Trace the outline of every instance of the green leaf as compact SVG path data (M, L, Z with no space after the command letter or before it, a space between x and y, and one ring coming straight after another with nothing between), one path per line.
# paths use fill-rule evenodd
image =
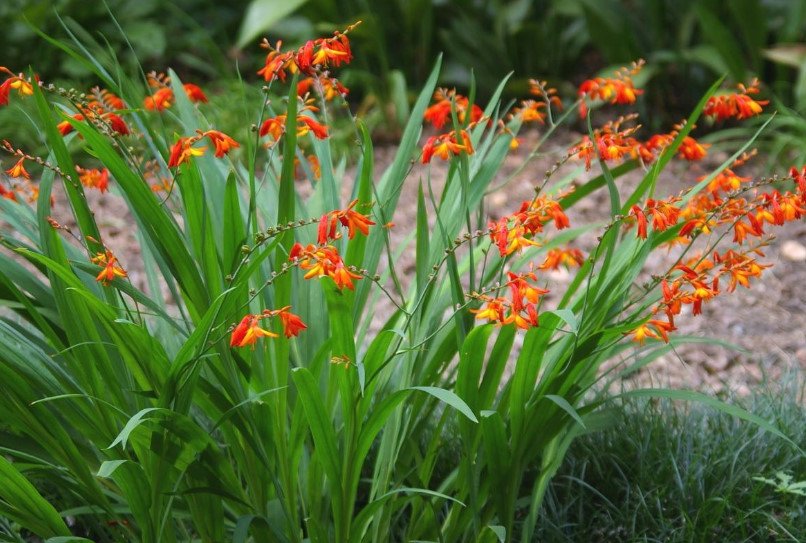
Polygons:
M238 48L242 48L251 42L261 34L279 22L285 17L291 14L298 8L304 4L308 0L252 0L246 10L238 36L236 43Z
M416 386L414 387L410 387L410 390L418 390L426 393L436 398L442 402L456 409L474 423L478 423L478 420L472 410L464 401L451 391L437 387L429 386Z
M292 377L297 388L314 441L318 458L321 463L332 489L331 498L334 502L334 511L340 511L341 477L340 456L338 452L335 429L327 413L321 392L311 372L306 368L293 368Z
M70 532L55 508L42 497L36 489L4 456L0 454L0 478L3 482L0 486L0 514L7 516L29 530L42 537L61 536L68 536Z
M129 461L127 460L113 460L109 461L104 461L101 465L96 475L102 478L110 478L116 469L121 465Z
M568 402L565 398L555 395L547 395L543 397L553 402L572 417L582 428L586 428L585 424L581 417L575 409Z
M106 448L111 449L120 443L124 449L131 434L137 427L148 419L147 414L154 412L159 412L170 413L170 410L153 407L151 408L145 408L139 411L132 416L112 443ZM121 465L122 461L113 466L115 468L108 472L107 476L111 475L112 471Z

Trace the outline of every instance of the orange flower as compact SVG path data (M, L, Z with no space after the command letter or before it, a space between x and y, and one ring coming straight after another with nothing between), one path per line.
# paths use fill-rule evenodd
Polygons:
M104 253L97 253L95 257L92 257L91 262L102 267L103 268L100 273L96 276L96 281L100 282L102 285L107 286L117 277L123 278L128 276L126 272L118 263L117 259L111 251L106 249Z
M297 118L297 137L303 137L311 131L316 138L321 139L327 138L327 126L320 124L310 117L305 115L299 115ZM275 142L279 141L280 137L285 133L286 125L286 115L278 115L278 116L266 119L261 125L259 132L260 136L271 135Z
M683 140L678 150L678 155L682 158L689 161L697 161L703 159L706 155L707 151L706 150L709 145L700 144L693 138L687 135Z
M15 164L5 172L12 178L21 178L30 179L30 174L26 170L24 166L25 157L21 157Z
M578 89L578 95L580 99L580 117L584 118L587 114L587 104L586 99L599 99L614 104L631 104L635 102L638 95L642 94L644 90L636 89L630 76L636 75L645 63L641 60L633 64L632 68L622 68L616 74L615 78L604 78L600 77L584 81Z
M571 248L559 249L561 248L549 249L543 263L538 267L541 269L548 269L557 270L561 264L567 268L581 266L584 261L584 255L579 249Z
M463 152L469 155L473 154L474 150L468 133L464 130L460 130L459 133L462 143L459 143L455 131L437 136L433 136L428 139L423 147L422 164L430 163L431 159L434 155L444 160L448 160L452 155L457 156Z
M206 147L196 148L191 146L199 140L195 137L181 137L174 145L171 150L168 165L169 168L174 168L186 162L193 156L201 156L206 152Z
M591 168L593 159L597 157L606 162L617 160L627 157L635 157L639 156L646 161L652 160L653 154L631 135L636 131L637 127L621 129L621 125L633 117L622 117L613 122L609 122L599 129L594 130L593 140L587 135L583 136L580 143L570 148L568 154L585 161L586 170Z
M273 49L265 40L262 46L270 49L263 66L257 73L262 76L267 83L279 78L283 83L287 77L286 70L294 73L298 70L294 59L293 52L280 52L282 41L278 41Z
M69 122L65 120L57 124L57 128L63 137L74 131L73 125ZM85 118L83 114L77 113L72 116L72 118L78 121L83 121Z
M198 103L207 103L208 99L205 94L200 87L194 84L190 83L183 84L183 88L188 98L191 102Z
M20 96L29 96L33 94L33 86L21 73L16 75L7 68L0 65L0 71L9 74L9 76L0 86L0 106L8 105L10 92L12 89L16 90Z
M531 304L536 304L543 295L549 293L549 290L539 288L530 284L528 280L536 281L537 279L535 272L529 272L519 275L509 271L508 276L509 280L507 284L511 292L511 303L513 311L517 312L526 307L523 303L524 298Z
M169 87L162 87L155 91L152 95L145 98L144 101L144 105L145 109L149 110L162 111L171 107L173 103L174 97L173 90Z
M532 246L539 246L539 243L525 237L528 233L525 227L517 221L511 228L509 224L510 217L502 217L497 223L491 222L489 223L491 241L496 244L502 257L507 256L515 252L519 252L525 248Z
M469 311L475 314L477 319L486 319L490 322L496 322L502 325L506 319L505 315L505 311L509 303L505 298L497 298L483 297L486 302L486 306L480 309L470 309Z
M720 274L730 274L729 292L733 292L738 284L746 288L750 288L749 279L752 277L760 277L764 269L771 267L771 264L759 264L755 259L744 254L737 253L732 250L728 250L723 255L715 254L715 262L722 264Z
M248 345L254 350L257 340L261 337L268 337L270 338L279 337L278 335L260 327L260 320L265 317L261 315L254 315L250 314L245 316L232 332L230 344L231 347L244 347Z
M84 187L98 189L102 194L108 190L109 176L109 172L107 168L99 169L84 169L76 165L76 170L79 175L79 179Z
M215 157L221 158L231 150L240 146L234 139L219 131L215 130L210 130L202 133L202 136L209 137L215 148Z
M307 328L307 327L300 317L289 312L290 306L286 306L278 310L269 311L265 309L264 314L271 316L279 316L284 330L284 335L288 338L298 336L301 331Z
M546 103L533 100L522 100L520 106L512 110L512 115L516 117L520 117L521 121L525 123L532 122L538 122L542 124L545 122L546 113L541 110L546 108Z
M309 77L301 80L297 85L297 93L300 98L304 97L310 93L313 87L320 91L325 101L330 101L339 96L344 97L349 93L349 89L345 87L337 80L322 74L321 75Z
M297 263L301 269L307 271L303 279L327 276L331 278L339 289L347 288L354 291L353 279L359 279L363 276L354 272L346 267L337 249L331 245L315 246L311 244L304 247L297 242L292 248L289 255L289 260Z
M352 209L358 204L358 199L354 199L345 209L332 211L323 215L320 220L318 232L318 244L324 245L330 240L339 239L340 235L337 230L337 225L339 222L344 226L348 227L348 238L352 240L357 230L366 236L369 234L369 226L376 224L368 218L368 216L357 212Z
M629 333L633 334L633 341L643 345L646 338L661 339L668 344L669 341L668 332L676 330L672 323L653 319L635 329Z
M712 96L708 101L703 111L705 115L714 117L718 120L723 120L731 118L742 119L758 115L762 112L762 106L768 105L769 101L756 101L751 96L759 93L758 80L754 79L748 87L742 84L737 85L739 92L735 93L717 96Z
M298 137L305 136L309 131L312 132L317 139L325 139L328 135L326 126L316 121L312 118L304 115L297 116L297 133Z
M452 107L455 107L459 124L464 125L467 119L467 112L469 104L469 100L467 97L457 94L455 89L438 89L434 94L435 104L426 109L424 115L424 119L432 124L435 128L440 129L445 125L451 115ZM483 115L483 110L474 103L470 109L470 122L478 122Z

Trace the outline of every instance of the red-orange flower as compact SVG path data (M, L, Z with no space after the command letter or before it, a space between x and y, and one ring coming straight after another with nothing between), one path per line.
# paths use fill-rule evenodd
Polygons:
M188 98L191 102L198 103L208 103L208 98L199 86L191 83L183 83L183 88Z
M209 137L215 148L215 157L220 158L227 154L232 149L240 146L233 138L217 130L209 130L202 133L202 136Z
M186 162L193 156L201 156L206 152L206 147L194 148L193 144L197 142L199 138L197 137L182 137L172 146L168 164L168 168L174 168Z
M0 106L8 105L10 92L12 89L17 91L20 96L29 96L33 94L33 85L21 74L15 74L5 67L0 66L0 72L4 72L10 76L0 85Z
M297 85L297 93L300 98L304 97L310 93L313 88L316 88L322 95L325 101L330 101L339 96L345 97L350 91L336 79L320 74L321 75L308 77L299 81Z
M578 89L578 95L580 99L580 117L585 117L587 113L587 106L586 99L599 99L614 104L631 104L635 102L638 95L642 94L643 90L635 88L631 76L637 74L643 66L642 60L633 64L632 68L623 68L619 70L614 78L605 78L599 77L584 81Z
M437 89L434 94L433 98L436 103L427 108L424 114L424 119L432 124L435 128L440 129L444 126L450 117L452 107L455 107L459 124L464 125L467 119L467 110L470 105L468 98L457 93L455 89ZM483 111L478 105L474 104L470 108L470 122L478 122L483 115Z
M668 344L669 341L668 332L676 330L673 324L665 321L652 319L631 332L633 336L633 341L643 344L646 338L661 339Z
M301 331L308 328L298 315L293 314L288 311L291 306L286 306L278 310L265 310L264 313L269 316L279 316L284 330L284 335L288 338L298 336Z
M568 268L581 266L584 261L584 255L579 249L573 248L556 248L548 250L544 262L538 267L541 269L547 269L558 270L560 265Z
M522 100L519 107L513 108L512 115L520 118L523 123L534 122L538 122L542 124L545 122L546 112L542 110L546 109L546 102L531 100Z
M448 160L452 155L456 156L464 152L469 155L473 154L474 150L468 133L464 130L460 130L458 139L455 131L445 134L430 137L423 146L422 161L423 164L430 163L432 157L436 156L444 160Z
M109 172L107 168L99 169L84 169L76 165L76 170L79 175L79 179L84 187L98 189L102 194L108 190L109 178Z
M705 115L716 117L717 120L723 120L731 118L742 119L758 115L762 112L763 106L767 105L770 101L756 101L751 96L759 93L759 82L755 78L748 87L742 84L737 85L739 92L724 95L712 96L708 101L703 111Z
M25 157L21 157L15 164L5 172L12 178L21 178L30 179L30 175L24 167Z
M100 273L96 276L96 281L100 282L102 285L107 286L117 277L123 278L127 276L126 272L119 264L116 257L110 250L106 249L104 253L97 253L96 256L92 257L91 262L102 267L103 268Z
M163 87L156 90L151 96L147 96L144 100L144 105L145 109L149 110L162 111L171 107L173 103L174 97L173 90L169 87Z
M318 243L323 246L330 240L339 239L340 235L337 229L338 222L348 228L348 238L352 240L357 230L365 236L369 234L369 226L376 224L366 215L359 213L353 210L359 199L354 199L345 209L339 210L335 210L325 214L320 218L318 233Z
M303 279L327 276L331 278L339 289L347 288L354 291L353 279L359 279L363 277L346 267L337 249L331 245L315 246L311 244L304 246L297 242L292 248L289 255L289 261L296 261L301 269L307 271Z
M302 137L311 132L318 139L325 139L328 135L328 128L311 117L304 115L297 115L297 136ZM261 125L259 132L260 136L271 135L275 143L279 141L280 137L285 133L286 127L286 115L278 115L278 116L266 119Z
M280 337L276 334L260 327L260 320L265 316L248 314L241 321L232 332L230 344L231 347L239 347L252 346L253 350L258 339L262 337L274 338L275 337Z
M697 161L703 159L707 153L706 148L707 150L708 145L700 144L693 138L687 135L683 140L678 150L678 155L682 158L689 161Z

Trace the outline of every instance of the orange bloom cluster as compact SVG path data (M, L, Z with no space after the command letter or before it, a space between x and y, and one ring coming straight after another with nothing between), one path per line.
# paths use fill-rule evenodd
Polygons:
M510 297L492 297L484 295L477 296L477 298L485 302L485 306L480 309L471 309L470 311L476 314L476 319L482 319L502 325L513 323L519 328L528 329L539 325L537 307L540 297L550 292L532 285L529 281L537 281L536 273L531 271L523 274L508 273L509 280L506 285L510 292Z
M86 106L81 108L80 112L72 115L72 118L78 121L87 121L101 122L109 126L111 130L121 135L128 135L130 132L129 128L123 119L119 114L120 111L126 109L125 103L118 96L107 90L96 87L90 90L91 97ZM75 129L70 122L65 120L57 124L57 128L64 137Z
M15 181L9 189L0 184L0 197L14 201L18 201L17 197L19 193L26 192L26 201L33 202L37 200L39 193L38 186L34 185L30 180L30 173L24 168L24 163L29 157L25 156L21 156L13 166L6 170L6 174ZM3 142L5 147L14 152L9 142Z
M747 238L764 236L764 224L779 226L806 216L806 170L800 172L793 167L790 174L797 187L795 192L775 190L758 193L750 200L732 194L748 179L740 178L731 172L725 180L718 183L710 190L691 199L685 209L681 210L673 204L680 200L675 197L661 203L650 200L644 208L633 206L631 213L638 223L639 236L646 236L647 215L653 216L653 229L662 230L671 227L681 218L685 221L679 232L680 239L692 238L697 231L708 233L720 225L731 224L734 232L733 242L741 246ZM714 251L712 259L696 257L673 269L682 273L677 278L662 280L663 301L653 310L653 315L664 312L667 321L651 319L631 332L635 341L642 343L647 337L668 341L668 333L675 330L674 317L680 314L684 305L691 305L693 315L702 313L702 304L718 295L720 278L727 277L729 282L727 292L733 292L738 285L749 288L751 278L760 276L771 265L759 263L754 255L764 256L758 248L766 243L762 241L755 246L743 251L729 249L721 253ZM720 192L728 193L726 200L721 197Z
M327 276L331 278L339 289L347 288L354 291L353 279L361 279L361 275L350 270L344 263L341 256L336 248L330 245L317 246L310 244L303 246L299 243L295 243L289 254L289 260L297 263L299 267L308 272L304 275L304 279Z
M125 278L127 275L126 271L120 266L116 257L110 250L106 249L104 253L98 253L91 258L91 262L102 267L101 271L96 277L96 281L107 287L116 277Z
M600 77L584 81L578 89L580 118L584 118L587 114L587 99L607 101L612 104L632 104L643 91L634 87L632 76L639 73L645 62L640 59L629 68L625 67L617 71L614 78L604 78Z
M109 172L107 168L97 169L84 169L76 165L76 170L79 175L79 179L84 187L96 189L103 193L108 190L109 178Z
M31 83L22 73L18 74L15 74L5 67L0 66L0 72L10 75L6 79L0 86L0 106L8 105L10 93L12 89L18 92L20 96L29 96L33 94L33 88Z
M149 86L154 89L151 95L145 98L143 104L145 109L152 111L163 111L171 107L175 100L174 92L170 85L170 78L162 73L157 74L153 72L149 74L148 81ZM183 88L189 100L195 103L208 103L208 98L199 86L191 83L184 83Z
M429 137L423 147L422 157L421 162L424 164L429 163L434 155L444 160L449 160L451 156L457 156L464 152L468 155L472 155L474 151L469 134L466 130L460 130L457 138L457 131L452 131L448 133Z
M672 143L684 126L684 122L674 126L674 129L668 133L658 134L652 136L644 143L637 148L637 154L645 164L652 163L661 152ZM678 149L678 157L688 161L697 161L703 159L706 155L709 144L702 144L698 142L691 136L685 136Z
M511 115L514 117L519 117L523 123L536 122L543 124L545 121L546 114L544 110L546 107L546 102L529 99L520 101L520 106L513 109Z
M630 212L630 216L634 217L637 224L637 236L646 240L648 222L647 215L652 216L652 228L656 231L664 231L672 226L676 225L681 215L681 210L675 204L680 198L671 197L666 200L660 200L648 199L644 208L637 205L633 205Z
M664 279L661 284L662 290L662 300L653 310L653 315L663 313L667 320L652 319L632 331L634 341L641 343L647 338L661 339L668 343L668 333L675 330L674 317L680 314L684 306L690 305L694 316L702 314L702 304L718 295L720 279L726 275L729 279L728 292L733 292L738 284L749 289L751 277L760 277L764 269L772 265L759 263L751 254L764 255L759 249L755 248L742 253L729 249L721 254L715 251L712 260L695 256L685 264L680 264L674 268L682 273L674 279Z
M253 350L258 339L262 337L275 338L280 336L270 331L260 327L260 321L264 319L275 317L279 317L283 328L284 334L287 338L298 336L301 331L307 328L307 327L298 315L293 314L288 311L291 306L287 306L276 310L265 310L260 314L256 315L252 314L247 314L234 329L231 335L230 344L231 347L242 347L251 346Z
M297 85L297 93L299 97L304 98L310 93L312 89L317 89L322 95L324 101L330 101L339 96L345 97L350 91L336 79L322 74L305 78L299 81Z
M436 128L441 130L451 116L452 107L455 107L459 124L463 125L466 123L468 116L469 99L457 93L455 89L441 89L436 90L434 94L433 99L436 103L427 108L424 114L424 119L432 124ZM483 117L483 111L478 105L474 104L470 108L470 122L477 122Z
M311 117L304 115L299 115L297 118L297 136L302 137L306 135L310 132L318 139L325 139L328 135L328 127L318 122ZM279 115L272 118L266 119L262 124L259 132L261 136L271 135L275 144L284 133L286 128L286 115Z
M560 111L564 108L562 102L558 95L557 89L549 87L547 82L534 79L529 79L529 92L543 101Z
M270 82L279 79L284 82L288 73L302 72L307 75L313 75L319 70L335 67L349 63L352 59L352 54L347 34L361 22L357 22L341 32L335 31L333 37L310 40L297 50L281 52L282 41L278 41L274 47L269 44L268 40L264 39L261 46L269 51L263 67L257 73L263 77L265 81Z
M640 142L633 136L639 127L621 128L625 122L632 120L635 116L627 116L608 123L593 132L593 141L586 134L579 143L569 149L568 154L578 159L585 161L586 170L590 169L594 158L597 157L606 162L611 162L627 157L635 158L638 154L641 146Z
M549 106L553 106L562 111L562 103L557 94L556 88L548 88L546 82L530 79L530 93L540 99L526 99L521 101L519 106L513 109L508 118L519 117L522 123L536 122L544 124L546 116L546 110ZM515 142L513 146L517 148L517 142L513 140Z
M359 199L354 199L345 209L332 211L323 215L320 220L318 231L318 243L325 246L329 240L335 240L340 238L341 234L338 230L339 223L348 228L348 239L353 239L357 230L366 236L369 234L369 226L376 224L367 216L353 210Z
M736 85L740 92L710 97L703 111L705 115L714 117L718 120L723 120L732 118L739 119L743 119L759 115L762 111L763 107L769 103L769 100L757 101L751 97L760 92L758 87L759 83L755 78L748 87L742 84Z
M573 248L555 248L548 251L544 261L539 267L539 269L548 270L557 270L561 265L567 268L577 267L581 266L585 259L583 254L579 249Z
M186 162L193 156L201 156L206 152L207 147L193 147L193 145L205 137L209 138L215 149L215 156L220 159L231 150L240 146L236 141L227 135L217 130L209 130L204 132L199 131L198 136L182 137L172 146L168 163L168 168L174 168Z
M546 196L540 196L530 201L524 201L518 211L510 215L503 217L496 222L491 221L488 225L491 241L498 247L501 257L506 256L530 246L540 245L531 238L536 234L542 232L544 224L553 221L556 229L564 229L571 225L559 202Z

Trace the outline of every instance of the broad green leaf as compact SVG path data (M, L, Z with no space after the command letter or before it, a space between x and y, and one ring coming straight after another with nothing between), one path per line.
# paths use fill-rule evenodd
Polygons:
M0 477L4 481L0 486L0 512L34 533L43 537L60 536L67 536L71 533L62 519L52 505L46 501L31 483L4 456L0 454Z
M253 0L248 6L242 19L242 23L236 43L237 47L242 48L254 40L279 22L285 17L292 14L296 9L305 4L307 0Z
M418 390L426 393L436 398L442 402L456 409L471 421L478 424L478 420L470 407L458 396L453 392L442 388L430 386L415 386L410 388L410 390Z

